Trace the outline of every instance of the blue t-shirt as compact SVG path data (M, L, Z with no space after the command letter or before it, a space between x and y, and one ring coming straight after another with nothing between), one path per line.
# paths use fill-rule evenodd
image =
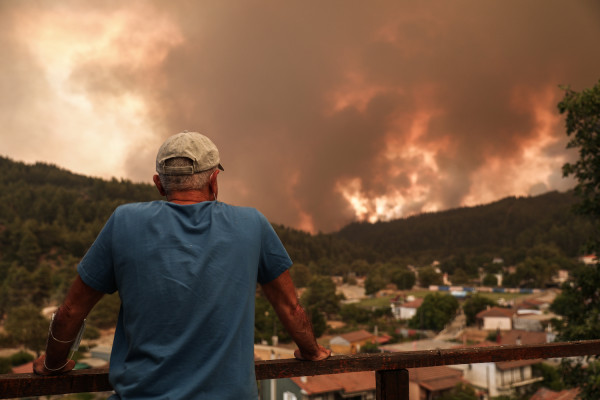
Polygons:
M117 394L116 399L257 399L257 391L254 370L254 310L256 283L269 283L293 264L280 240L265 217L255 209L231 206L220 202L204 202L191 205L180 205L163 201L123 205L117 208L79 265L78 272L84 282L95 289L107 293L118 291L122 302L111 356L109 378Z

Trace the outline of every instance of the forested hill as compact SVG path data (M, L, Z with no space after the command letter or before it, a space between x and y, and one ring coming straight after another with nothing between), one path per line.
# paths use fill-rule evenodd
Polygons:
M572 191L566 193L552 192L534 197L509 197L490 204L473 207L460 208L441 212L424 214L397 220L372 224L366 223L352 223L336 234L339 238L363 245L376 253L378 258L386 259L399 256L417 256L426 253L431 256L443 258L456 254L484 254L500 256L517 261L530 249L537 245L548 245L560 250L565 256L573 257L581 253L584 244L591 233L591 227L584 218L573 214L572 209L577 200Z
M520 262L530 248L540 244L551 246L567 257L577 256L590 232L590 226L585 220L572 214L571 209L576 200L572 193L551 192L540 196L523 198L511 197L486 205L420 215L398 220L373 224L353 223L336 233L313 235L283 226L274 226L296 264L317 263L323 272L335 273L343 263L345 269L356 260L362 259L371 262L385 262L400 258L419 264L449 257L460 253L470 255L501 256L509 261ZM0 213L0 282L6 277L8 267L22 266L32 271L44 260L52 264L79 259L90 245L110 214L119 204L160 199L156 190L151 184L135 184L126 180L105 180L78 175L52 165L41 163L30 165L0 157L0 181L2 185Z
M119 204L156 199L160 196L153 186L114 179L110 181L78 175L52 165L41 163L30 165L0 157L0 184L2 188L0 195L0 265L9 265L16 262L31 269L39 260L39 258L51 252L56 255L69 255L80 257L89 246L112 212Z

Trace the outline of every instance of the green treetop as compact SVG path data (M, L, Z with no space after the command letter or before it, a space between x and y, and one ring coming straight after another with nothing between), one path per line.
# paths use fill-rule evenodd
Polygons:
M566 114L566 132L570 139L566 148L576 148L579 152L579 159L572 163L566 163L563 167L563 173L565 177L572 175L578 182L574 191L580 196L581 202L577 209L581 213L591 218L595 221L596 233L598 233L600 217L600 80L594 87L577 92L565 87L565 95L562 101L557 105L561 114ZM591 238L591 244L595 250L599 248L600 239L597 234Z

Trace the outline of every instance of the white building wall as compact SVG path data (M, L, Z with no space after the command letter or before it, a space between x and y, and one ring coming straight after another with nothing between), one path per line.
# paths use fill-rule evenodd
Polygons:
M498 385L506 387L511 385L514 383L518 383L532 378L532 371L531 366L525 366L502 371L498 376Z
M494 330L498 329L503 330L511 330L512 328L511 319L506 317L485 317L483 327L484 330Z
M465 364L453 366L448 366L452 368L459 369L463 372L463 378L471 384L483 390L487 390L491 397L498 396L497 385L497 373L495 363L478 363L474 364Z
M544 329L540 321L531 319L523 318L515 318L513 322L514 322L514 329L518 330L533 331L542 332Z
M415 308L410 308L400 307L400 319L405 320L411 319L415 314L416 316L417 309Z

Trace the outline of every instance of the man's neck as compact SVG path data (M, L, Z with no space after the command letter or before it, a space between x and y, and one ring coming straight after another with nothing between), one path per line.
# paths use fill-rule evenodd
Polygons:
M167 201L172 202L178 204L185 205L194 204L206 201L210 201L214 200L214 196L207 191L202 191L193 190L189 191L176 191L167 196Z

